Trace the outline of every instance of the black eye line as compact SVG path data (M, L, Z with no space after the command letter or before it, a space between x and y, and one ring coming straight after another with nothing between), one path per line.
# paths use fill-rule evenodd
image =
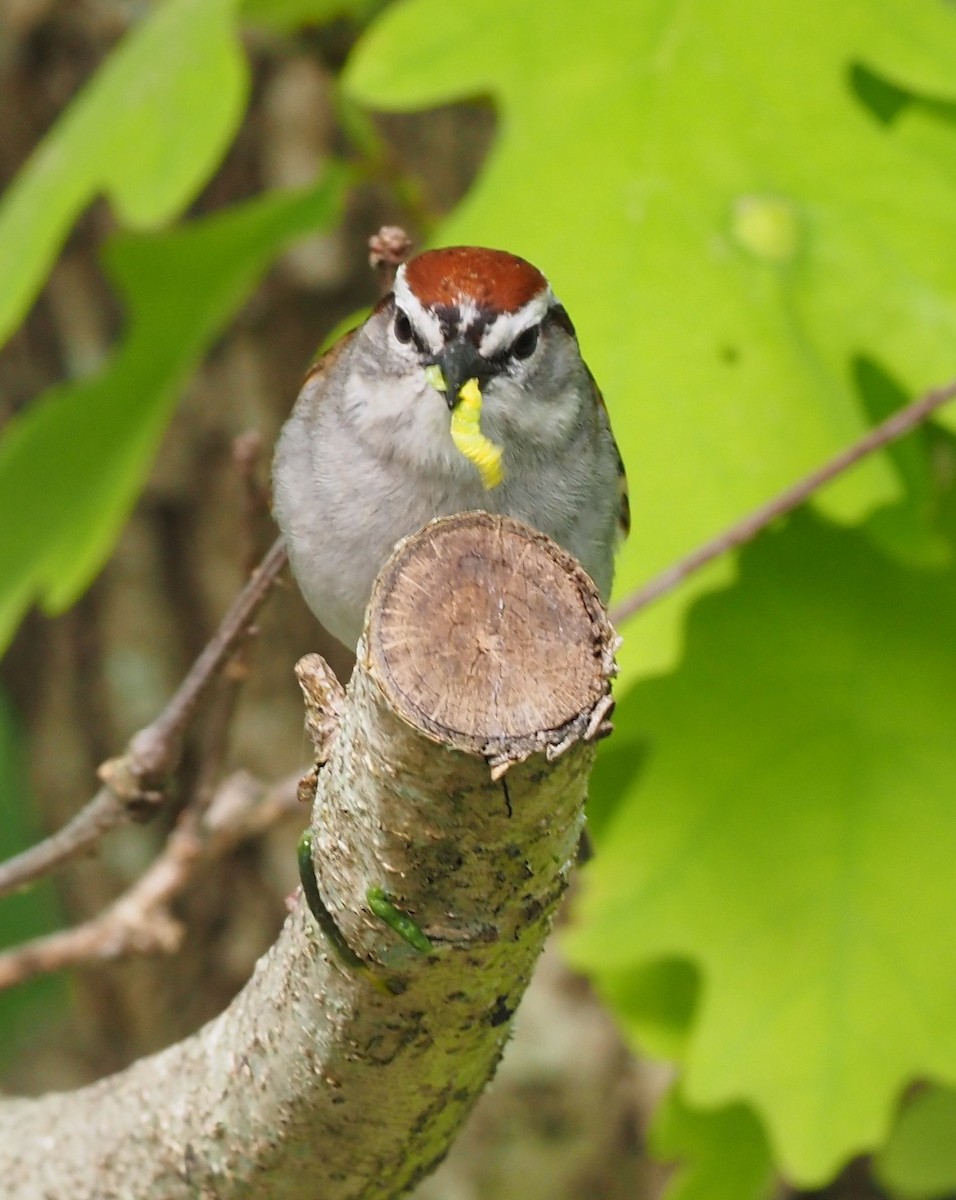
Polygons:
M540 325L535 325L522 332L511 345L500 350L486 358L491 375L507 371L509 375L518 363L526 361L536 349L541 327ZM525 355L515 353L515 345L526 333L535 332L534 347Z

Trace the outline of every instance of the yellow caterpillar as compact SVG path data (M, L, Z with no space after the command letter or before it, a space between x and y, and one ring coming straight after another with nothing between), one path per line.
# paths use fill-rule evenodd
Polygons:
M477 379L471 378L463 385L459 393L459 400L452 413L450 430L453 442L461 454L474 464L478 471L485 489L490 490L498 486L504 478L502 462L503 449L482 433L479 425L482 403L482 398Z

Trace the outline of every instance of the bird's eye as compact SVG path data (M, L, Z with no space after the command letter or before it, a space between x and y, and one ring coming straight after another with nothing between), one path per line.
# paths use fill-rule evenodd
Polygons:
M398 341L405 344L409 343L412 339L413 333L410 321L408 317L402 310L397 310L394 322L394 332Z
M520 334L511 346L510 351L511 356L517 359L527 359L532 355L537 346L539 335L539 326L532 326Z

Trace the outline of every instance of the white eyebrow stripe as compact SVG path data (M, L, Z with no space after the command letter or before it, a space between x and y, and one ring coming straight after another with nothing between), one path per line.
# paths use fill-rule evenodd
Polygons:
M405 276L405 267L403 263L397 271L393 290L396 304L407 316L413 327L436 354L442 349L444 342L440 321L436 314L428 311L417 298L408 286Z
M490 358L511 346L517 337L527 329L541 322L556 300L550 288L546 288L520 308L515 313L502 313L489 325L482 337L479 347L480 353L484 356Z

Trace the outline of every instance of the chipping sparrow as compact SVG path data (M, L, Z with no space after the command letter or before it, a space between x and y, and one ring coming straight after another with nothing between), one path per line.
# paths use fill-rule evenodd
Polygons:
M362 326L341 340L312 368L278 442L273 469L275 514L285 539L293 571L307 603L328 631L352 649L358 641L373 581L397 541L439 516L476 509L515 516L553 538L583 563L606 602L611 588L615 545L627 533L629 516L625 474L600 393L582 358L571 322L540 270L510 253L475 247L452 247L425 252L398 268L393 292L384 297ZM467 420L457 421L464 397L475 404ZM484 468L492 457L502 476ZM480 404L480 431L474 420Z

